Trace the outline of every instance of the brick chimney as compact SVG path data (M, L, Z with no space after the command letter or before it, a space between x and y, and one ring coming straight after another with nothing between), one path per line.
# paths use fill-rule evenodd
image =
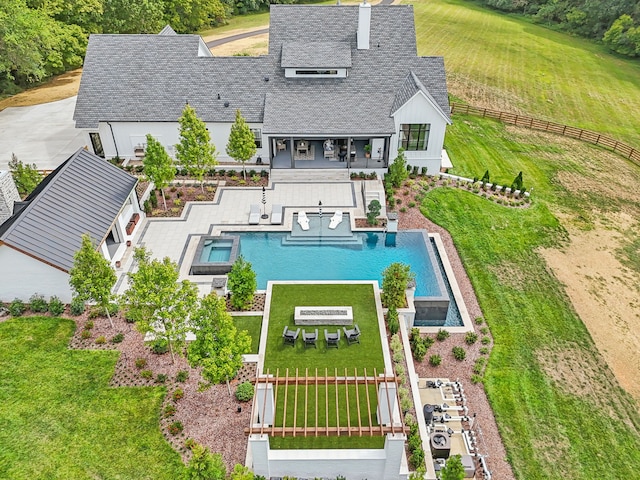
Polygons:
M359 5L358 25L357 36L357 49L369 49L370 28L371 16L371 5L366 2L366 0L363 0L363 3Z

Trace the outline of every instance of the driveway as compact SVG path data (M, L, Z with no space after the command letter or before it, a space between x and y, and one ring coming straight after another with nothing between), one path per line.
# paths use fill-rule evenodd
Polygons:
M87 141L85 132L75 129L75 123L72 119L77 96L58 101L27 107L10 107L0 112L0 170L7 170L13 152L23 163L35 163L38 169L51 170L58 166L79 148L85 146Z

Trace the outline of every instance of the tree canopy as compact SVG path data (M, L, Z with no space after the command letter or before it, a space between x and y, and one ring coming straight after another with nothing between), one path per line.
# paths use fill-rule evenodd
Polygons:
M382 288L381 301L388 307L403 308L406 303L406 298L405 293L409 281L415 279L415 275L411 270L410 265L395 262L389 265L383 272Z
M73 266L69 272L69 282L74 294L74 298L83 302L92 301L105 310L113 328L113 324L109 312L109 304L113 298L112 291L117 279L116 274L109 262L96 248L88 234L83 234L80 248L74 255L74 261Z
M155 187L161 190L165 210L167 210L166 200L163 189L175 178L175 167L172 159L166 151L163 145L149 134L146 137L147 144L145 152L145 156L143 162L145 175L154 183Z
M242 163L243 169L243 176L246 180L246 175L245 164L256 152L255 138L253 133L246 122L239 109L236 112L235 121L232 125L226 149L228 155L235 160Z
M177 154L177 158L180 163L188 172L199 180L203 190L203 181L205 173L211 168L216 165L216 151L215 146L211 143L210 134L204 122L197 117L195 109L187 103L179 120L179 142L176 146Z
M196 338L188 347L188 361L194 366L202 366L202 377L210 384L215 384L233 378L242 366L242 355L249 352L251 347L251 339L246 331L237 331L232 318L226 310L224 298L212 294L203 298L200 302L200 306L191 318L191 322L194 327Z
M257 285L256 275L250 262L246 261L241 254L233 264L231 270L228 275L228 287L231 291L231 303L234 308L244 310L252 305L253 298Z
M8 166L19 194L24 197L30 194L38 185L42 181L42 176L37 169L36 164L25 164L18 159L16 155L12 153Z
M196 307L198 291L196 285L186 280L178 283L179 273L178 265L166 257L162 260L152 259L145 248L137 248L134 252L134 257L137 263L137 271L129 273L129 287L123 296L128 317L134 320L139 330L143 333L153 333L156 339L166 340L173 362L175 353L181 353L181 349L185 343L186 334L191 328L187 321Z

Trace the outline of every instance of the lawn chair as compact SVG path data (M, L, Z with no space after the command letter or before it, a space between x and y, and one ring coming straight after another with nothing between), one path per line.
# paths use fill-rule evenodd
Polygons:
M308 333L307 334L303 328L302 333L302 337L304 342L305 348L312 345L315 348L317 348L316 342L318 337L318 329L315 329L315 332Z
M271 224L276 224L278 225L282 223L283 213L283 208L281 204L274 204L272 207L271 220Z
M331 218L329 225L329 229L335 229L343 220L343 212L341 211L336 211L332 217Z
M260 209L258 204L251 204L250 206L249 223L251 225L255 225L259 224L260 220Z
M295 347L295 343L298 337L300 332L300 327L296 330L291 330L286 326L284 327L283 336L283 341L284 345L289 345L293 347Z
M357 324L355 324L353 329L351 329L347 330L346 327L343 327L343 330L348 343L350 345L353 343L360 343L359 340L361 332Z
M303 231L309 230L309 220L306 214L306 212L302 211L298 212L297 221Z
M327 349L331 347L339 348L340 332L340 330L337 330L336 333L329 333L327 329L325 329L324 332L325 340Z

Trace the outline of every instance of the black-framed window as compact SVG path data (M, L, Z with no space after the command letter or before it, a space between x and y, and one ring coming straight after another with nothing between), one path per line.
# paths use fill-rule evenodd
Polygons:
M430 124L401 124L400 128L399 143L399 147L405 150L417 151L418 150L427 150L430 130Z
M262 148L262 138L261 129L251 129L251 133L252 132L254 136L255 144L256 148Z
M97 132L90 132L89 134L93 149L95 154L100 157L105 158L105 155L103 147L100 136L101 135Z

